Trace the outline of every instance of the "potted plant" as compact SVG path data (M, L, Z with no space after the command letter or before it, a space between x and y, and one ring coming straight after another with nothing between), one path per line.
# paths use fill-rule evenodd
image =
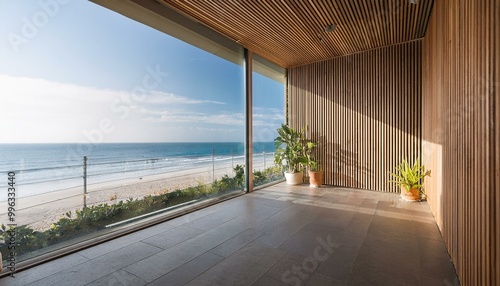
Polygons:
M307 159L303 154L303 130L296 130L284 124L282 124L280 128L277 129L278 135L274 141L275 143L275 164L281 167L285 170L284 174L287 182L287 184L294 185L302 184L303 180L303 166L307 163Z
M423 194L423 186L424 180L426 176L430 176L431 172L430 170L425 171L425 166L421 165L418 159L411 166L405 158L396 168L396 173L389 172L395 179L390 181L401 187L401 198L407 201L419 201L421 198L421 194Z
M313 150L317 145L317 143L311 142L307 142L305 146L305 156L307 161L308 171L310 186L313 187L319 188L323 183L323 172L319 163L314 157L312 154Z

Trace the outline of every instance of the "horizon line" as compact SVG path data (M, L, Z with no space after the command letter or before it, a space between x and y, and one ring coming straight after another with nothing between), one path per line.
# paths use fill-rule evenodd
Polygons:
M0 142L0 145L27 144L90 144L94 145L105 144L151 144L174 143L246 143L243 141L164 141L160 142L101 142L97 143L87 142L16 142L10 143ZM251 143L270 143L275 141L254 141Z

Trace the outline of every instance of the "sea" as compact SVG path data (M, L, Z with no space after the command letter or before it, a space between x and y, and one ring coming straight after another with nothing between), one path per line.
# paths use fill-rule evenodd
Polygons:
M86 157L86 174L89 182L96 183L150 175L190 169L196 167L210 166L215 162L222 162L236 159L242 161L244 157L244 144L240 142L211 143L207 142L204 143L125 143L79 144L0 144L0 201L5 201L7 197L8 178L9 172L15 173L16 185L19 191L17 197L24 197L81 186L83 185L83 175L84 157ZM254 154L272 153L274 149L274 142L257 142L252 144Z

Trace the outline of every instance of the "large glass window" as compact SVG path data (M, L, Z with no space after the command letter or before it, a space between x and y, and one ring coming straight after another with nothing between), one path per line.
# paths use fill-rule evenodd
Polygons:
M284 104L284 88L285 76L284 69L254 54L252 63L253 71L252 77L253 109L253 153L254 185L256 187L281 180L283 179L283 174L280 168L276 167L274 163L274 140L277 136L277 130L284 121L285 117Z
M44 1L1 1L0 6L0 34L7 35L7 41L1 41L0 79L2 110L0 114L0 219L4 233L0 235L0 250L5 261L13 251L9 247L13 231L17 233L15 254L18 262L69 245L120 229L138 220L188 207L218 197L242 192L244 181L244 147L243 52L241 48L230 57L219 57L87 1L53 1L47 6Z

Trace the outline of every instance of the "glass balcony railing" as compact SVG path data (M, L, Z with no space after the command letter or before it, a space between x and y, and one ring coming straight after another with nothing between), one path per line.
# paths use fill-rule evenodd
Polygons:
M11 185L2 185L1 188L11 188L13 196L5 192L0 197L0 221L3 231L0 237L0 248L4 265L8 265L11 254L15 250L16 261L21 262L40 255L103 235L153 217L171 214L223 196L239 195L244 192L244 156L236 152L213 149L212 156L184 156L164 158L124 160L120 161L115 158L82 158L82 164L75 164L38 169L24 169L1 173L2 178L12 175ZM272 152L254 153L254 178L256 186L283 179L281 171L274 166ZM54 169L59 174L56 178L49 176ZM11 237L15 232L15 240Z

